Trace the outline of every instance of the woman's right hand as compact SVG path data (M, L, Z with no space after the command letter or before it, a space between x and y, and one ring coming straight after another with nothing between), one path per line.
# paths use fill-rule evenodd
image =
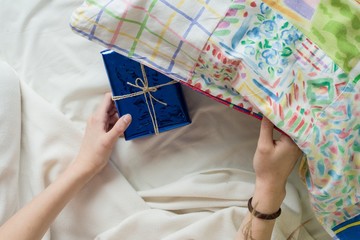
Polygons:
M287 136L283 134L279 140L273 140L273 132L274 126L268 119L264 117L261 124L260 134L256 151L253 161L253 166L256 176L255 192L253 199L253 206L258 205L257 210L266 213L272 213L277 211L286 195L285 188L286 182L302 152L292 140Z
M266 185L271 188L285 187L286 182L302 152L290 138L284 134L282 134L279 140L273 140L273 132L274 126L268 119L264 117L261 124L260 134L256 151L253 161L253 165L256 175L256 180L257 184Z

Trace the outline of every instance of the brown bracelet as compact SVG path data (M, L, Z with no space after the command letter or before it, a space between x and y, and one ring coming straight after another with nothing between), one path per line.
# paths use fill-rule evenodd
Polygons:
M280 216L281 212L281 207L277 212L270 214L264 214L259 212L254 209L253 210L252 203L252 198L253 200L252 196L248 201L248 209L252 215L256 217L257 218L265 220L271 220L275 219Z

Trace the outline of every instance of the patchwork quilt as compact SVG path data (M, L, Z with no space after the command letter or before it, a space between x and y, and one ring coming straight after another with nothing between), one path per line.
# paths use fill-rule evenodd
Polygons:
M231 107L259 118L266 116L281 130L290 136L307 155L307 170L304 177L311 197L313 208L320 222L340 239L353 239L360 231L360 90L360 2L355 0L164 0L87 0L73 14L70 25L74 32L79 34L159 71L206 95Z

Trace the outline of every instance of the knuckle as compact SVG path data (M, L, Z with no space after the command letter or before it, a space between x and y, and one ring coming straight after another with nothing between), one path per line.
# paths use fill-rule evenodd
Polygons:
M257 150L260 154L265 154L263 155L268 154L271 152L271 147L270 147L266 145L262 145L264 144L260 145L258 143Z
M92 124L91 125L95 124L99 122L99 117L93 114L93 115L90 116L88 120L88 124Z

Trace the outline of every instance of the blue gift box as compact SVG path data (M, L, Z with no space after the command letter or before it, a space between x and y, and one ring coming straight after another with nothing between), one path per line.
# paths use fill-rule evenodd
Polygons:
M183 96L180 83L177 82L154 70L121 55L111 50L101 51L115 102L116 107L120 116L128 113L132 115L132 122L124 134L126 140L129 140L166 131L183 126L187 125L191 123L187 110L186 104Z

